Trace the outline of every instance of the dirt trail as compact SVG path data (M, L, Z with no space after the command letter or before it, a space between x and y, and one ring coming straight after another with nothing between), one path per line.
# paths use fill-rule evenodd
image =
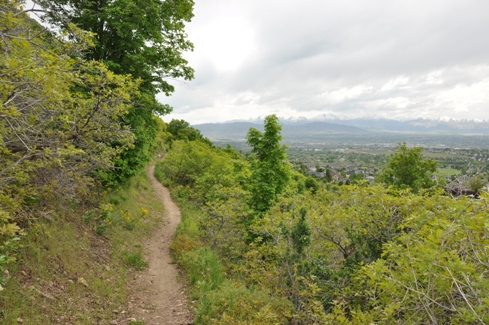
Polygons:
M132 302L132 308L136 318L143 321L145 325L188 324L192 324L192 315L187 306L187 298L183 291L182 285L177 281L178 273L176 265L172 263L169 247L178 224L181 218L179 208L173 201L168 190L160 184L154 176L154 165L150 165L147 169L147 173L156 194L163 202L165 207L164 220L163 224L156 232L151 239L146 242L144 248L145 257L149 264L149 269L137 275L136 281L138 287L143 289L144 292L137 293Z

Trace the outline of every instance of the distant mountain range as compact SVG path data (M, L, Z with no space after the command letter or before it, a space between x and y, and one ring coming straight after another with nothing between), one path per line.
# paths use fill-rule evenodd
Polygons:
M341 133L346 134L359 134L367 132L403 132L426 133L449 134L458 134L485 135L489 134L489 120L459 120L447 118L433 119L426 119L422 118L401 120L378 117L350 118L333 115L323 115L310 119L302 117L296 118L280 118L280 121L283 125L283 136L303 136L323 134ZM210 138L229 138L244 137L250 127L262 128L263 118L256 118L256 119L245 121L233 121L222 123L213 123L193 125L198 129L206 136Z
M283 122L282 135L286 138L303 138L305 137L312 138L323 135L332 134L364 134L370 132L355 126L323 122L288 123ZM238 122L216 123L212 123L193 125L196 129L200 130L202 134L212 140L244 140L249 129L254 128L263 131L263 123L257 121L256 123L250 122Z
M358 127L369 131L412 132L439 133L464 134L489 134L489 120L460 120L443 117L436 119L427 119L423 118L411 119L391 119L379 117L348 118L331 115L324 115L311 119L306 119L302 118L296 119L283 119L282 123L309 123L312 121L319 121Z

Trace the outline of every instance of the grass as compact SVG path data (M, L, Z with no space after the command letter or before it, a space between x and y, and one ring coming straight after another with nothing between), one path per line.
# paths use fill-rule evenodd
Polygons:
M188 194L184 187L174 187L171 192L174 199L178 204L181 210L182 220L177 229L171 248L177 263L182 267L190 288L191 298L196 303L194 324L198 325L211 324L223 325L252 324L284 324L291 316L293 312L293 305L286 299L271 298L269 293L248 288L238 279L226 279L226 273L220 258L210 247L206 246L199 240L202 236L199 222L202 216L203 210L188 200ZM157 164L155 176L161 180L163 176L158 171Z
M461 171L456 169L448 168L441 168L437 170L436 174L441 177L443 177L455 175L461 175Z
M176 236L172 243L172 248L178 264L182 267L190 287L191 297L196 303L194 324L198 325L211 324L223 325L246 324L283 324L292 314L294 308L287 299L271 298L269 293L248 288L237 279L226 279L224 268L218 255L208 247L199 242L199 235L198 221L202 211L184 199L175 198L179 201L182 214L182 221L178 228Z
M128 250L123 251L123 258L127 265L134 267L137 271L140 271L145 269L149 266L148 262L145 261L142 255L142 251L140 247L139 245L137 251L133 252L126 251Z
M51 206L51 221L46 219L33 224L21 242L21 247L17 256L18 261L11 270L8 283L0 295L0 324L108 324L119 316L114 314L114 310L127 310L129 295L128 281L136 270L144 269L147 265L142 256L141 242L150 235L158 223L163 206L159 199L155 197L145 174L140 174L126 185L105 195L104 201L109 210L106 214L98 207L88 209L78 206L65 207L55 205ZM142 323L134 320L133 325Z
M144 322L137 320L133 320L135 321L129 321L129 325L144 325Z

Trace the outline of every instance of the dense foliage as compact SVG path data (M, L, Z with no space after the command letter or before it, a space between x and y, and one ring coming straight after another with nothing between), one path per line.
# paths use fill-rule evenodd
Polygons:
M170 95L175 89L167 80L171 79L184 79L188 80L193 78L193 69L188 66L188 62L183 57L183 52L192 50L194 45L186 39L185 25L193 16L193 0L174 0L170 1L154 0L119 0L115 1L97 0L92 1L78 0L35 0L45 11L42 19L64 30L73 24L84 31L90 32L94 46L83 52L84 59L100 61L111 71L117 74L128 74L140 81L138 95L133 101L128 114L119 120L131 129L135 137L135 146L125 149L114 161L118 171L109 175L107 182L122 182L144 167L152 157L156 148L155 140L158 130L158 125L153 116L168 114L172 108L157 101L156 94L163 93Z
M231 149L215 148L201 141L180 141L175 142L165 161L158 168L161 179L173 188L174 195L189 210L174 244L177 259L190 274L198 303L196 320L197 324L423 324L473 324L489 322L489 292L487 275L489 270L487 196L482 195L480 201L463 197L455 199L434 187L428 192L415 187L422 183L371 185L365 182L328 189L323 183L312 183L311 179L291 169L281 174L282 165L268 165L268 174L282 175L281 192L276 192L266 183L270 180L257 178L257 148L254 155L244 157ZM255 203L256 182L264 182L263 191L272 198L266 211ZM274 126L274 134L266 144L272 148L281 148L278 121L272 116L266 121ZM420 149L406 149L401 144L389 163L393 167L400 156L416 157ZM264 135L251 129L248 138L255 137L251 144L260 149ZM280 154L280 163L287 165L287 156ZM418 164L425 161L413 159ZM212 271L200 273L205 268Z
M251 207L259 213L266 212L273 204L277 198L284 190L289 179L290 169L286 156L285 147L279 143L282 139L281 132L281 126L278 122L278 118L273 114L265 118L263 133L254 128L250 129L247 136L247 142L252 148L252 156L251 165L252 175L249 184L252 195L250 203Z
M424 148L418 147L408 148L406 143L402 143L397 146L395 154L390 158L387 164L376 178L379 181L392 186L398 189L404 189L409 188L414 191L417 192L422 189L430 188L436 184L432 177L433 173L437 170L438 163L433 159L423 158L422 152Z
M164 79L168 77L191 77L192 71L180 56L183 51L192 47L185 38L183 22L192 17L192 3L188 1L153 2L118 1L114 2L38 1L46 11L44 18L61 27L51 31L30 18L18 2L10 0L0 0L0 290L5 281L3 270L14 260L19 239L35 220L51 220L63 214L59 206L69 209L84 205L90 208L100 206L101 183L122 182L142 169L164 137L166 125L155 115L168 112L169 108L156 102L155 97L157 91L170 93L173 89ZM89 28L96 22L102 23L103 32ZM146 16L153 17L153 21L147 21ZM82 5L93 6L91 11ZM100 7L103 2L109 7Z

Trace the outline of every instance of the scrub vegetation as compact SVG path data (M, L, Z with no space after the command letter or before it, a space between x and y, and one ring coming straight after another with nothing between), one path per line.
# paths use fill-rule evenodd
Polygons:
M158 116L169 112L172 108L156 101L156 94L160 92L170 95L174 89L168 82L171 78L192 79L193 71L182 57L182 52L193 48L184 33L185 23L192 18L193 1L144 1L144 7L132 1L34 1L36 8L26 8L24 1L0 0L0 321L6 324L106 324L121 317L128 296L127 278L133 270L144 269L146 265L140 244L155 225L155 209L163 209L154 202L147 181L142 175L144 168L157 153L165 133L166 126ZM39 14L42 24L32 18L29 14Z
M192 287L192 298L197 300L195 324L416 324L431 323L472 324L489 322L487 263L489 234L486 229L488 204L486 193L478 199L450 196L432 178L437 166L436 161L421 155L422 148L408 148L401 143L381 171L382 176L374 185L361 180L353 185L331 186L323 182L312 182L310 178L291 168L281 144L280 125L276 117L270 116L265 120L264 133L251 129L247 138L252 150L246 157L231 148L217 148L204 141L175 140L165 160L157 165L157 175L163 183L171 187L174 196L182 206L183 220L173 244L176 260L186 272ZM275 149L259 151L265 146Z
M460 186L448 194L434 177L439 163L422 155L422 148L399 144L391 157L377 157L373 160L386 162L373 183L356 178L349 182L330 184L331 179L347 172L323 170L330 180L323 183L290 164L277 116L266 117L263 130L250 129L246 138L250 151L246 156L231 147L218 148L185 121L164 122L157 117L172 109L156 100L156 93L172 93L169 78L191 79L194 73L181 54L193 47L186 39L184 26L192 17L193 1L124 1L38 0L45 22L54 28L50 30L30 18L17 1L0 0L0 320L6 324L105 324L123 321L137 325L143 321L126 316L131 288L128 279L147 267L141 244L159 223L155 216L163 209L142 172L145 165L156 155L165 154L165 159L157 164L156 175L169 188L181 207L183 218L172 245L175 260L187 276L197 324L489 324L489 265L488 198L484 190L485 181L477 173L459 183L474 191L471 199ZM471 155L479 163L487 164L487 155L481 152ZM459 170L459 161L455 159L444 167Z

